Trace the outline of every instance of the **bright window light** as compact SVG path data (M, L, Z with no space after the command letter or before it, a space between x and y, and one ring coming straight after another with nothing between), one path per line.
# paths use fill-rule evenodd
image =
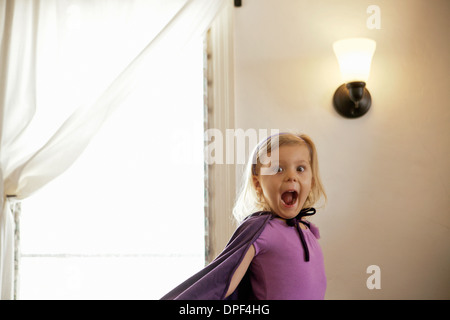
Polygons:
M75 164L59 177L22 203L20 276L19 299L158 299L182 281L205 265L204 226L204 150L203 39L198 39L193 45L185 50L180 60L174 61L176 73L163 74L156 90L144 82L110 118ZM100 83L90 72L89 61L75 60L84 55L82 46L77 56L76 42L65 48L79 67L58 78L63 91L51 90L51 86L40 88L42 104L57 106L61 99L67 100L67 95L79 96L85 94L84 102L92 99L88 81ZM68 23L69 31L80 30L79 21L71 19ZM53 111L49 107L36 116L46 118ZM46 75L57 76L57 66ZM72 6L70 13L76 16L80 11ZM65 113L57 110L62 119Z

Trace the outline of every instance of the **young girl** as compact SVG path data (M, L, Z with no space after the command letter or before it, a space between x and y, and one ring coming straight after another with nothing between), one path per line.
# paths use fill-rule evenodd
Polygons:
M262 141L256 148L245 172L244 184L235 206L233 214L241 223L222 253L209 265L166 295L161 299L260 299L267 300L278 299L324 299L326 280L322 252L318 242L319 235L318 228L304 218L315 213L313 206L321 197L326 197L319 175L317 152L314 144L308 136L289 133L281 133Z

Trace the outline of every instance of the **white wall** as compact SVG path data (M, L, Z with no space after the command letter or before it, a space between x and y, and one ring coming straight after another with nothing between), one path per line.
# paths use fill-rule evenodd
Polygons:
M243 6L235 9L235 128L275 128L307 133L315 140L318 148L321 173L329 198L327 206L319 210L313 221L320 227L328 281L327 299L450 299L450 171L448 163L450 156L450 97L449 60L450 0L399 0L395 1L327 0L243 0ZM352 36L369 37L377 41L368 88L372 95L372 108L363 118L350 120L341 117L334 111L331 101L334 91L341 83L338 65L332 49L333 41ZM373 263L381 268L381 290L369 290L366 286L366 268ZM369 30L366 25L368 6L374 4L381 8L381 30Z

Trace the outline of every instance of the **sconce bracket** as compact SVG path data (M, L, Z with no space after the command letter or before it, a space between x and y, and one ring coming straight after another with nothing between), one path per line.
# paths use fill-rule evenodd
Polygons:
M333 104L336 111L342 116L348 118L357 118L362 116L367 113L370 108L371 104L371 96L369 92L365 87L365 82L353 82L355 83L344 84L339 87L336 91L333 97ZM362 95L361 99L356 104L352 99L349 90L353 90L357 91L359 90Z

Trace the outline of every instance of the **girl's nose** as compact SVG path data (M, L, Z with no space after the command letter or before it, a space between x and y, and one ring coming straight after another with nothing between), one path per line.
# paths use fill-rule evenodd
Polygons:
M296 171L294 170L290 170L286 172L286 181L291 181L296 182L297 180Z

